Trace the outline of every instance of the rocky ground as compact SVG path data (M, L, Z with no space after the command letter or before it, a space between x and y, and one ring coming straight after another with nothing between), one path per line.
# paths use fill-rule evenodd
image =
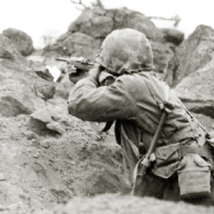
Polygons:
M173 29L159 29L144 15L127 9L105 10L84 10L82 15L69 26L69 30L57 40L56 44L41 51L35 50L31 46L30 51L25 49L32 41L24 33L11 29L4 32L0 37L0 212L4 214L15 213L29 213L82 214L86 213L95 214L101 213L106 214L143 213L147 214L154 213L166 214L189 213L214 213L214 207L204 207L181 203L166 202L149 198L142 199L130 196L130 181L125 179L121 163L122 159L121 148L115 143L113 128L105 134L95 131L90 123L82 121L68 114L66 101L70 89L73 85L65 74L60 84L56 82L46 66L55 66L62 71L66 67L65 63L56 62L55 58L59 56L68 57L72 55L79 56L93 56L99 49L100 44L108 33L117 28L132 27L146 34L152 44L155 58L156 71L175 91L190 111L209 132L214 130L214 117L213 110L214 106L213 91L214 74L213 69L214 57L212 51L214 47L213 38L214 30L207 26L199 26L188 39L183 41L183 34ZM27 45L22 45L11 42L19 35L21 43L27 39ZM33 50L32 54L28 55Z
M67 111L67 105L66 101L68 93L64 86L52 81L48 73L36 64L31 63L19 54L5 37L1 35L0 40L1 55L0 62L0 115L0 185L0 211L8 213L30 213L35 211L39 213L43 210L48 211L52 209L57 203L61 203L67 201L75 196L90 196L107 192L126 192L128 187L127 182L123 177L123 172L121 166L121 159L122 157L120 147L116 145L112 130L106 134L97 133L92 127L90 123L81 121L69 115ZM34 70L35 66L39 69Z
M155 198L143 198L143 199L126 195L114 194L106 194L98 196L91 198L80 198L82 197L75 198L65 205L60 205L56 207L53 213L56 214L97 214L101 213L106 214L151 214L155 213L162 214L181 214L179 213L185 214L189 213L193 214L198 214L202 213L211 214L214 212L214 207L207 207L195 206L181 202L177 203L169 202L165 202L158 200L153 199Z
M13 209L19 209L24 213L30 213L36 210L39 214L41 210L50 210L58 203L63 203L76 196L92 196L96 194L108 192L116 192L120 190L126 191L126 182L122 176L121 159L120 148L115 145L113 133L109 133L106 135L99 135L91 128L90 124L81 121L75 118L70 117L70 123L66 131L62 136L55 133L43 136L37 134L29 129L30 116L20 115L19 116L10 118L1 117L0 120L1 141L0 150L1 161L0 182L1 195L0 200L1 205L0 210L5 211Z

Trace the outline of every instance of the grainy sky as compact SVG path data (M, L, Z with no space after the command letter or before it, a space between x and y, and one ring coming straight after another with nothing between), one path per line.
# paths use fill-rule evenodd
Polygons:
M43 46L41 36L50 33L57 37L66 32L69 25L74 20L80 15L81 11L77 10L75 5L68 0L0 0L0 33L7 28L15 28L25 32L33 38L35 48ZM186 37L193 32L198 25L202 24L210 26L214 29L214 0L101 0L106 8L117 8L126 7L133 10L139 11L147 16L159 16L167 18L170 18L176 15L180 15L181 21L177 29L182 31L185 33ZM173 27L173 22L169 21L154 21L158 27ZM86 5L90 5L91 0L82 0Z

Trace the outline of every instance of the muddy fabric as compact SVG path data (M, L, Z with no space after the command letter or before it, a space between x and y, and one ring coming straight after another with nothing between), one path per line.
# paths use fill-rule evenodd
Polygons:
M72 89L68 101L68 107L69 113L83 120L102 122L117 120L116 127L116 138L118 143L122 146L126 165L126 168L129 172L130 177L139 157L138 148L140 144L144 146L146 152L148 149L152 138L155 132L161 116L161 106L166 99L175 107L167 116L158 144L160 146L176 143L187 144L196 143L202 145L205 143L205 133L199 126L196 121L189 116L183 108L178 99L165 83L158 80L153 73L143 72L140 73L127 75L123 75L117 78L115 82L109 86L103 86L99 87L98 83L89 77L79 81ZM175 167L171 169L172 175L176 170L176 163ZM157 177L161 177L161 174L156 173Z

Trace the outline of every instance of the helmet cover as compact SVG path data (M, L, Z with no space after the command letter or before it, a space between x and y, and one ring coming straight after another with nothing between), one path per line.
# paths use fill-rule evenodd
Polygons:
M119 75L126 73L134 73L142 71L150 71L154 68L153 63L153 54L150 42L148 40L144 34L136 30L127 28L125 29L115 30L107 36L103 42L101 47L101 51L96 61L108 70L109 72L116 73Z

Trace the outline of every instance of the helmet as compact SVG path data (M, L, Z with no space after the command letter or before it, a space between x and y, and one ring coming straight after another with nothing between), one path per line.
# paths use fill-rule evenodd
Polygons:
M116 73L117 75L121 75L125 73L135 73L141 71L150 71L154 69L153 62L153 54L152 50L151 45L148 40L144 34L136 30L130 29L124 29L116 30L111 33L107 36L103 42L101 47L101 51L96 60L96 61L110 72L112 73Z

